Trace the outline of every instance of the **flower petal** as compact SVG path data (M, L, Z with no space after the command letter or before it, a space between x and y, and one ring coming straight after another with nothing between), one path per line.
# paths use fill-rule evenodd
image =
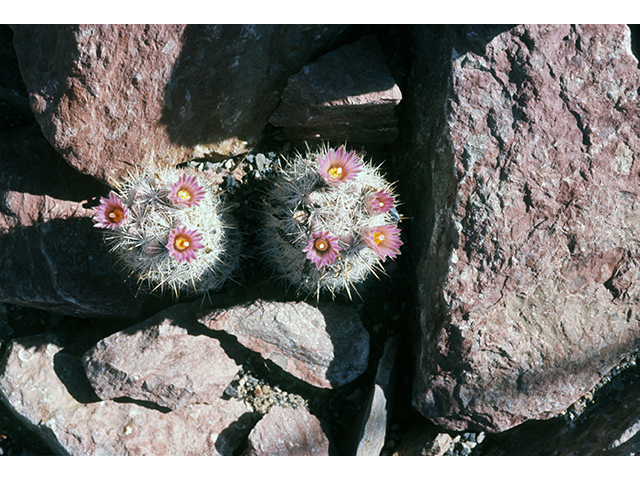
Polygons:
M196 252L203 247L201 234L196 230L188 230L186 227L182 226L172 230L168 238L166 247L169 251L169 255L180 262L189 262L196 259Z
M338 244L338 238L334 236L326 230L325 232L316 232L312 233L308 244L303 250L306 254L307 258L310 260L320 269L327 265L334 263L341 249L341 248Z
M395 225L383 225L365 230L362 235L362 241L377 254L384 261L386 257L394 258L400 253L399 248L403 243L400 239L400 229Z
M327 184L335 184L345 182L354 179L362 169L362 161L354 151L347 152L344 145L335 150L331 149L327 151L326 155L317 157L318 163L318 171Z

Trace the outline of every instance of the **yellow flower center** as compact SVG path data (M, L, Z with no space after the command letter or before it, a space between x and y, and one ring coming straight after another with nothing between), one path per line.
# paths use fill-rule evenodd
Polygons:
M116 207L109 213L108 214L109 219L114 223L118 223L122 221L124 217L124 212L122 208Z
M329 175L332 179L336 179L340 177L341 177L343 171L342 167L337 166L335 167L331 167L328 171Z
M177 196L181 199L187 201L188 201L191 199L191 195L188 190L182 189L177 192Z
M188 237L187 237L183 235L177 235L174 240L174 245L175 249L179 251L183 251L189 247L190 243Z
M329 247L329 243L323 237L319 237L314 241L314 245L315 249L321 251L325 251Z
M376 244L377 246L385 240L385 235L381 232L377 232L373 234L373 238Z

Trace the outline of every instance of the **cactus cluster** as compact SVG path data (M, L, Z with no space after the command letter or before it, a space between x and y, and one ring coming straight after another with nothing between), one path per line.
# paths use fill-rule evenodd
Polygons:
M105 229L105 240L123 268L142 285L147 285L151 291L167 287L177 296L181 293L201 293L218 289L234 272L239 263L240 249L239 235L233 226L233 220L217 186L201 172L169 168L160 170L147 170L135 173L116 185L116 189L95 208L94 222L96 227Z
M299 291L318 296L322 290L334 294L345 291L351 299L351 290L372 274L384 270L382 263L388 258L396 258L401 244L396 201L392 187L384 178L379 169L366 162L361 155L342 146L335 150L324 146L314 153L298 154L273 180L268 190L263 206L263 223L260 236L264 257L273 270L274 274Z

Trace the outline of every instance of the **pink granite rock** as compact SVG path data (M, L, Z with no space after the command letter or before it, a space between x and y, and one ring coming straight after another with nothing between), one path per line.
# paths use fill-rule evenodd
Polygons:
M273 407L255 426L249 435L249 446L245 454L251 456L329 456L329 441L323 430L319 420L305 409L292 409L280 407Z
M31 105L46 137L72 166L111 185L127 171L135 167L172 165L208 155L234 156L253 146L278 102L287 78L312 57L322 52L344 28L340 26L259 25L255 26L229 25L214 26L196 25L15 25L13 39L21 71L29 92Z
M97 395L104 400L122 397L149 401L176 411L193 403L207 403L221 397L225 389L239 370L239 366L228 356L218 340L202 334L193 334L188 331L195 326L202 328L195 320L192 304L178 304L141 323L103 339L84 355L83 360L88 378Z
M198 321L210 329L224 331L236 337L239 343L258 353L264 358L270 360L287 372L314 386L325 388L334 388L348 384L364 372L368 364L369 348L369 335L362 325L359 314L353 308L336 304L320 304L317 308L303 302L269 302L257 299L253 304L199 313Z
M269 120L274 126L283 126L285 135L294 140L311 140L320 138L325 141L377 144L391 143L398 136L397 121L394 109L402 99L402 94L390 73L378 41L374 35L368 35L352 44L336 49L303 68L289 79L280 104Z
M638 237L640 233L639 210L640 134L638 92L640 77L627 26L521 25L494 37L482 55L457 49L453 36L446 28L437 36L415 28L416 57L408 102L415 102L409 119L414 125L404 174L413 224L419 308L422 334L414 388L414 405L421 413L446 428L502 431L529 419L546 419L561 413L640 344L640 281Z
M251 422L250 410L241 401L216 399L205 405L189 405L177 412L165 413L135 404L106 401L86 403L80 402L70 394L67 386L57 374L55 366L57 357L64 354L59 340L54 335L42 335L17 340L10 344L3 361L4 370L0 375L0 399L23 420L28 427L37 432L56 453L70 455L231 455L246 436Z

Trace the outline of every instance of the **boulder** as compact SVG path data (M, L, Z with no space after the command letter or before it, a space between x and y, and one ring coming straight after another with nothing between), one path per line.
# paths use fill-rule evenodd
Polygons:
M292 409L280 407L273 407L254 427L248 437L249 446L245 454L249 456L325 456L329 455L329 441L322 428L320 421L305 409Z
M391 75L376 35L371 34L349 45L344 46L324 55L314 62L307 65L289 79L280 104L269 120L274 126L284 127L284 135L295 141L321 139L325 141L377 144L391 143L398 135L397 120L394 109L402 99L402 94Z
M448 429L503 431L529 419L547 419L562 412L640 345L640 280L638 237L640 230L639 146L638 60L632 55L630 32L625 25L520 25L496 35L480 53L458 47L452 28L414 28L415 60L410 80L408 121L414 125L403 160L401 182L412 221L420 331L413 403L423 415Z
M129 169L154 165L162 168L209 155L235 156L253 147L279 101L287 79L313 57L323 53L345 28L339 25L319 26L289 25L189 25L13 25L14 46L33 110L45 136L73 167L113 186Z
M57 200L47 196L38 196L17 192L4 192L4 212L0 213L0 272L0 301L80 317L111 318L135 318L140 315L148 296L143 295L137 296L119 276L100 234L94 227L87 210L79 203Z
M17 340L9 344L2 362L4 369L0 376L0 399L33 430L37 432L54 452L64 455L231 455L240 445L252 423L250 411L241 401L216 399L205 405L189 405L177 412L165 412L133 403L119 403L112 401L94 401L78 385L84 376L79 358L64 353L64 347L54 334L46 334Z
M235 336L240 344L258 353L265 359L270 360L285 371L314 386L324 388L335 388L348 384L362 374L367 369L369 353L369 335L362 325L359 314L353 307L330 303L321 304L315 307L303 302L271 302L258 300L247 306L240 305L224 309L216 309L198 314L198 321L210 329L223 331Z
M146 321L114 334L100 341L83 356L86 374L97 395L103 400L124 397L151 402L175 410L194 403L207 403L219 399L240 368L227 354L219 340L192 330L205 329L196 322L192 304L179 304L155 315Z

